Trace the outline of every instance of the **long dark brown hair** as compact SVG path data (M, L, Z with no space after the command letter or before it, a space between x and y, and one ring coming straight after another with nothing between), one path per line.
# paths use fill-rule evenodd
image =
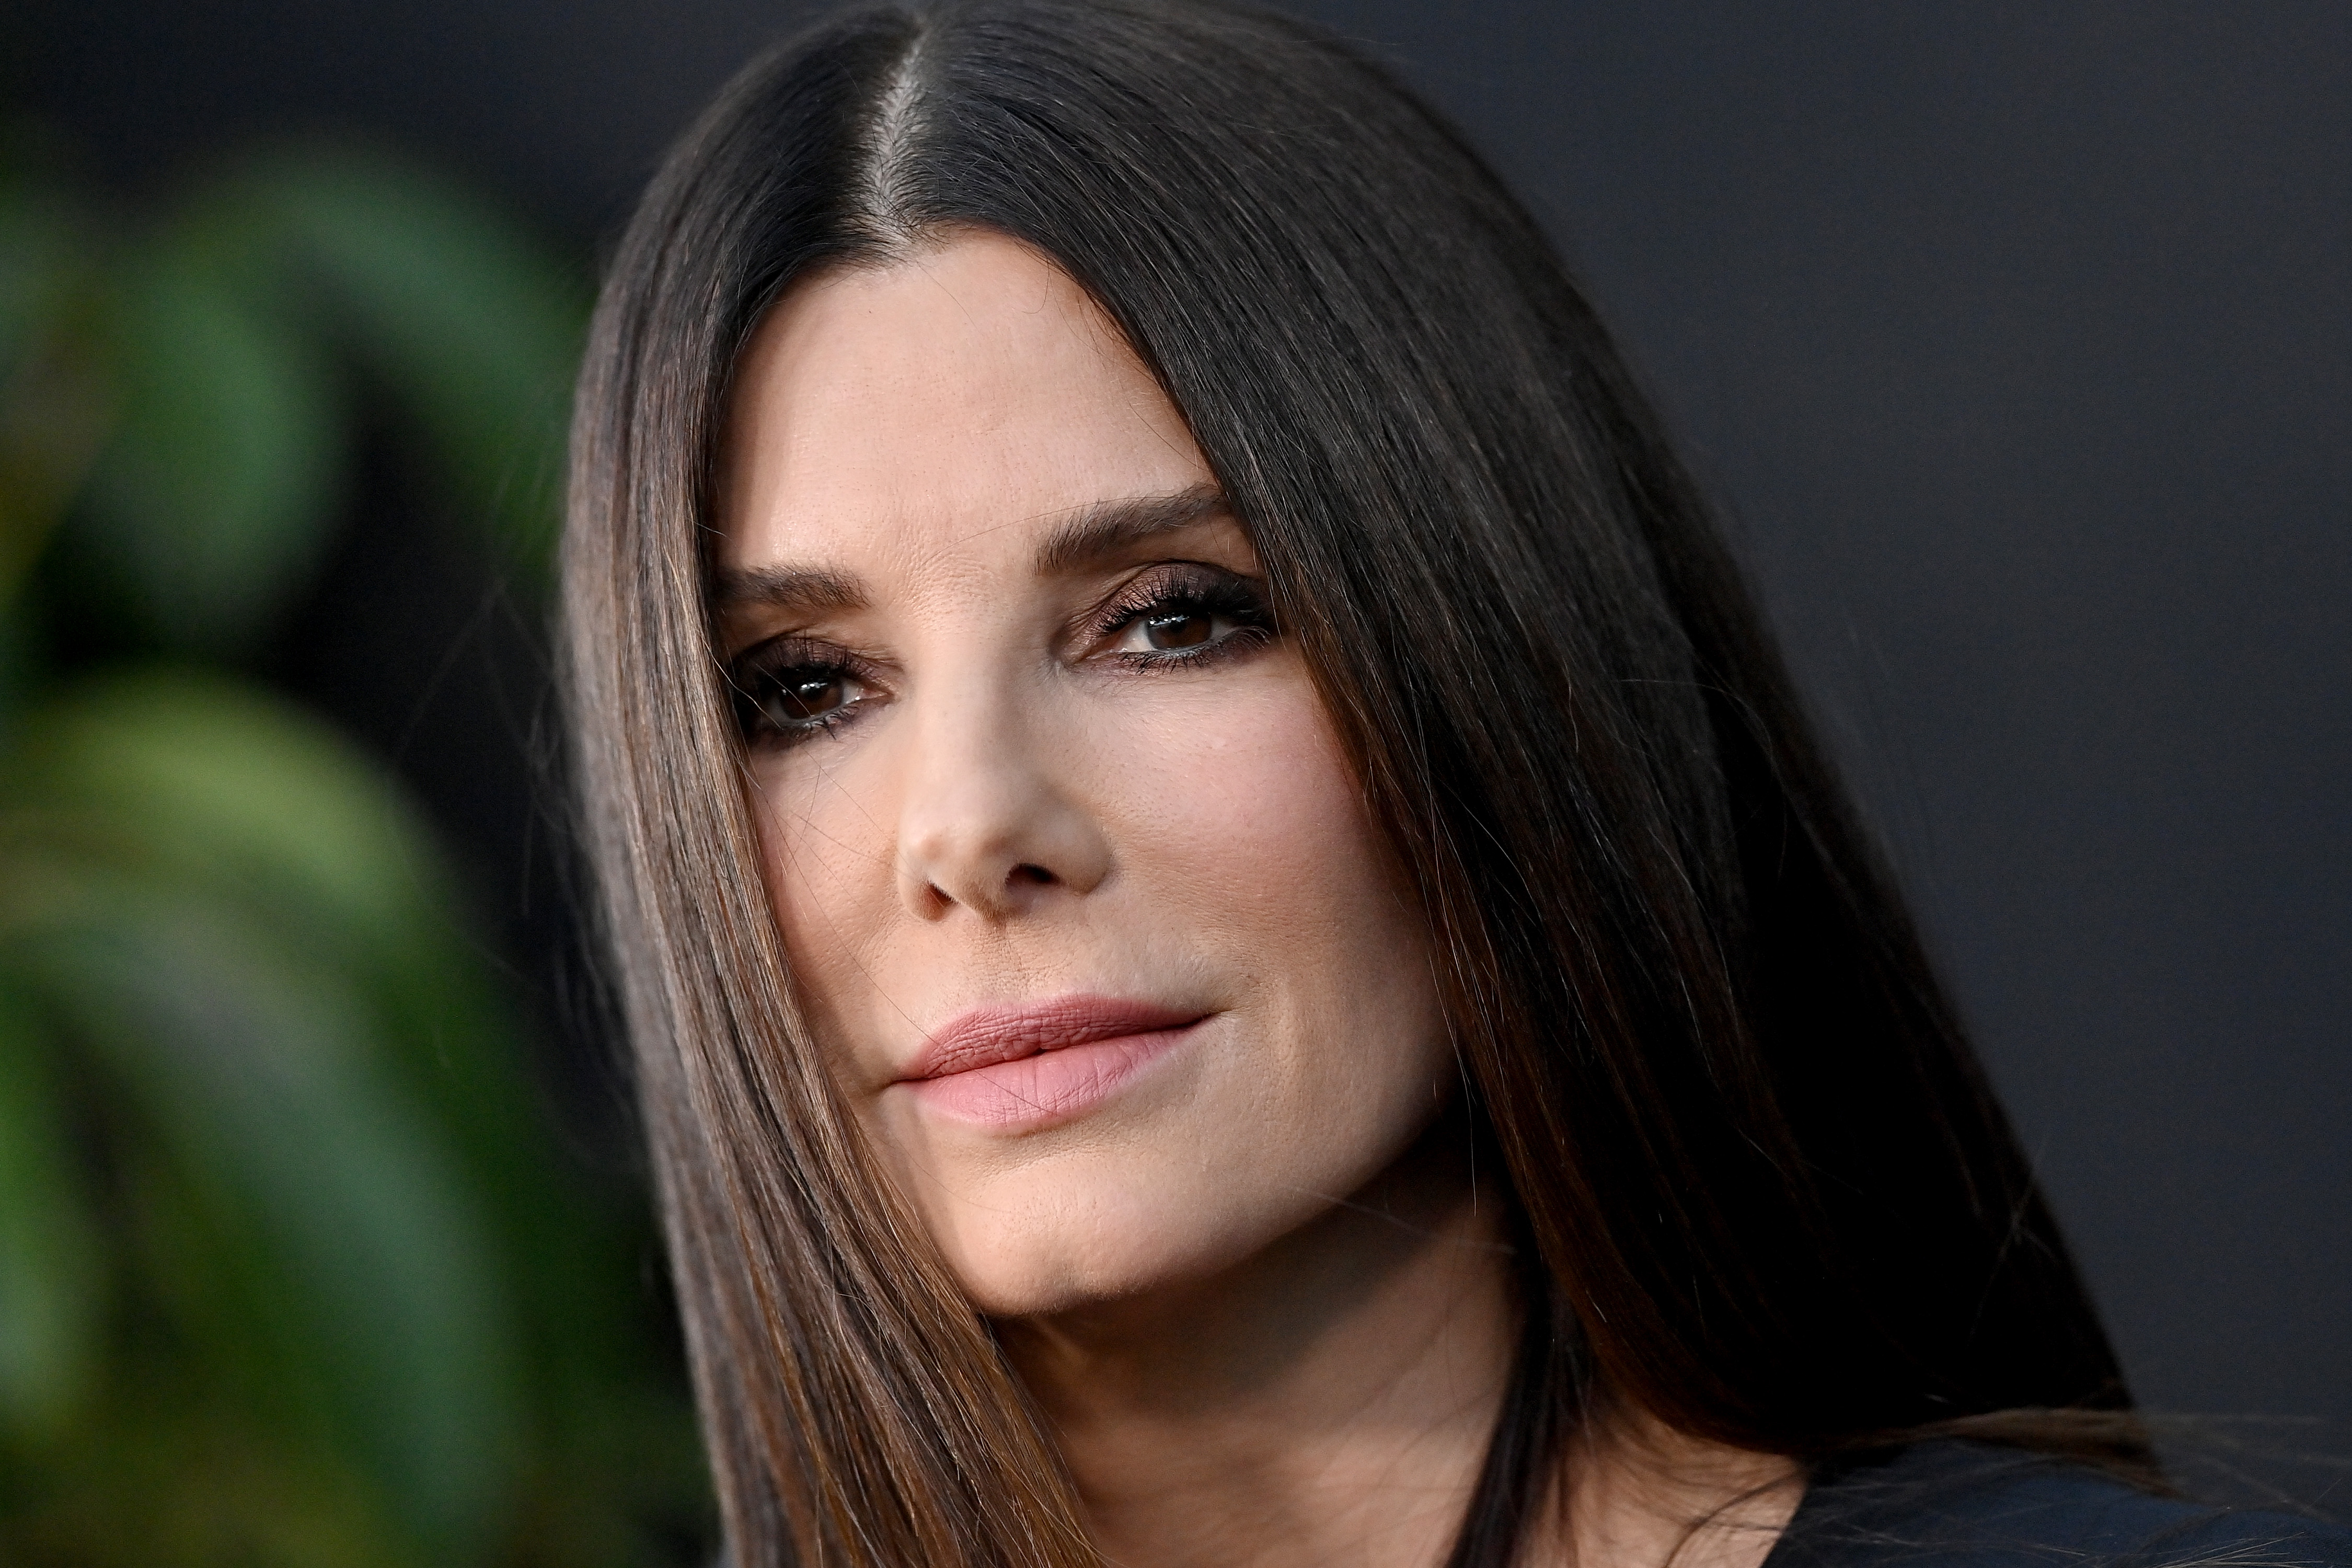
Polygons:
M863 1148L798 1010L759 877L738 737L705 610L714 447L739 351L780 291L825 268L880 264L962 228L1013 235L1053 258L1101 303L1183 416L1255 543L1374 805L1424 900L1474 1116L1508 1180L1527 1326L1517 1374L1453 1559L1464 1568L1509 1563L1570 1437L1609 1408L1643 1411L1696 1436L1811 1460L1933 1429L2145 1460L2105 1332L1900 900L1854 820L1705 509L1601 328L1530 218L1454 132L1358 54L1289 21L1212 5L975 0L843 15L751 66L688 135L651 186L610 269L581 387L565 574L572 713L590 827L727 1534L735 1563L1026 1567L1093 1562L1064 1470L993 1342Z

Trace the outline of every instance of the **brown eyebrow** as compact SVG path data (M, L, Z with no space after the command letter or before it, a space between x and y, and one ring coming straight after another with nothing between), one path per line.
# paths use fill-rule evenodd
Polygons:
M868 603L865 590L854 576L825 567L752 567L721 569L714 574L711 598L713 608L720 614L749 605L803 613L860 609Z
M1036 569L1040 575L1063 575L1090 566L1138 542L1230 512L1227 500L1215 486L1202 483L1170 494L1102 501L1083 508L1056 526L1036 551ZM869 603L865 587L855 576L833 568L772 566L720 569L713 573L710 599L714 611L721 615L748 606L804 614L864 609Z
M1169 494L1100 502L1084 508L1057 526L1037 548L1035 569L1040 575L1061 575L1091 566L1144 540L1231 512L1227 499L1215 486L1204 483Z

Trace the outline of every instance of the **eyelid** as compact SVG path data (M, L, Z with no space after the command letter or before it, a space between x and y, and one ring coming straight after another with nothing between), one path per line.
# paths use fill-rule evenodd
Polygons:
M751 643L727 658L724 666L730 678L751 671L791 667L796 664L840 668L868 681L879 682L884 669L880 661L835 642L800 630L775 633Z
M1219 598L1246 595L1250 609L1265 617L1271 629L1274 612L1264 580L1215 563L1183 559L1151 562L1130 572L1076 616L1067 640L1082 646L1101 640L1156 605L1171 601L1195 600L1213 605ZM739 689L764 675L798 665L837 669L886 692L894 684L888 662L804 628L775 631L752 642L726 658L722 667L730 683Z
M781 633L766 637L736 654L722 667L746 743L754 749L795 747L816 735L856 721L870 702L890 700L890 690L872 658L803 633ZM754 722L748 715L760 707L762 687L796 669L823 672L866 689L866 694L805 723Z
M1097 638L1108 635L1155 605L1185 595L1188 589L1197 594L1212 594L1221 589L1241 588L1265 603L1263 584L1224 566L1196 561L1162 561L1139 569L1114 587L1081 618L1086 636Z

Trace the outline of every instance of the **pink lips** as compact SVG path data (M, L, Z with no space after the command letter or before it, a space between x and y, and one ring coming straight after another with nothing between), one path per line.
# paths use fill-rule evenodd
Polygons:
M1098 1104L1153 1059L1179 1042L1205 1016L1138 1002L1080 994L1029 1005L978 1007L959 1016L934 1034L901 1079L931 1108L957 1120L1003 1131L1033 1131L1073 1119Z

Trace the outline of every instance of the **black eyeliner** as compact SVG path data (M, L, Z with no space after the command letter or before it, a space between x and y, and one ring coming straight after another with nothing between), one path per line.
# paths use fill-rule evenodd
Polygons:
M842 650L795 634L783 634L758 643L730 658L725 668L739 731L748 744L792 745L846 723L866 699L854 700L826 712L801 720L779 720L766 707L792 682L787 677L820 678L841 682L872 683L872 676L863 662L845 654Z
M1276 629L1271 608L1264 594L1246 578L1223 568L1189 562L1166 563L1137 574L1095 613L1089 635L1097 638L1108 637L1157 610L1192 606L1233 619L1245 627L1270 634Z

